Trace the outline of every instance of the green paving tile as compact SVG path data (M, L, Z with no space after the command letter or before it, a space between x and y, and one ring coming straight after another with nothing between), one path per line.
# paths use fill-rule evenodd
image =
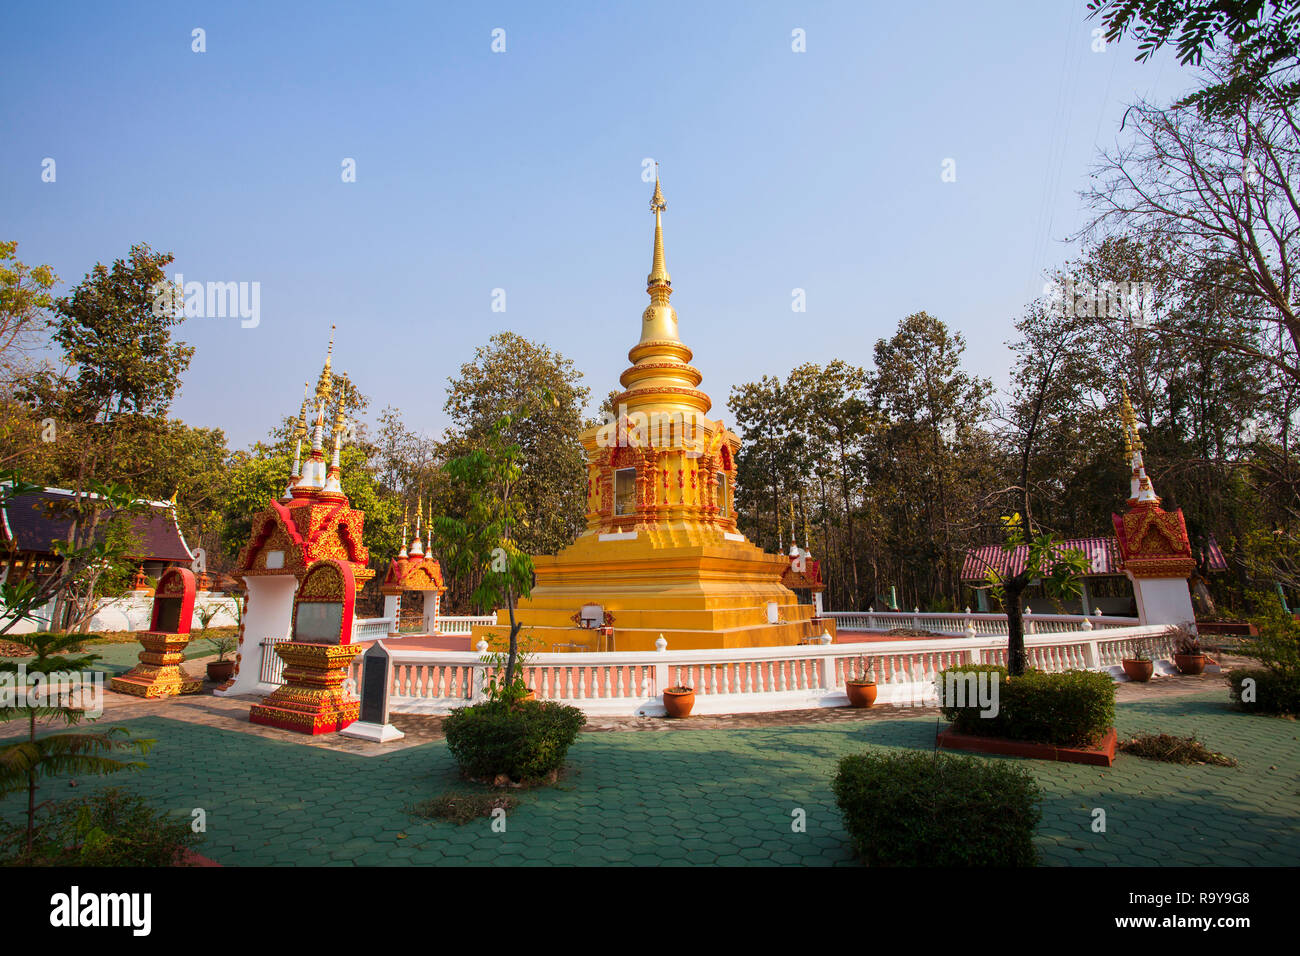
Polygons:
M207 810L208 832L203 852L226 865L524 865L653 865L839 865L853 862L829 786L839 756L869 748L932 748L935 720L904 716L867 722L738 730L582 734L572 749L562 785L520 792L504 834L492 833L487 818L465 825L411 818L407 806L445 791L467 789L442 741L368 758L155 717L127 722L134 732L158 739L143 773L82 781L82 789L115 784L139 792L159 806L187 816L195 806ZM1145 731L1196 734L1211 747L1237 757L1239 768L1181 767L1121 756L1111 769L1015 760L1032 772L1044 790L1044 817L1036 839L1045 865L1294 865L1300 861L1300 737L1293 722L1232 713L1218 693L1119 705L1116 722L1121 735ZM17 818L21 794L0 801L0 817ZM365 793L365 810L339 803L337 794ZM791 810L805 810L807 833L791 832ZM1092 833L1093 808L1106 810L1107 833ZM41 797L65 795L56 782Z

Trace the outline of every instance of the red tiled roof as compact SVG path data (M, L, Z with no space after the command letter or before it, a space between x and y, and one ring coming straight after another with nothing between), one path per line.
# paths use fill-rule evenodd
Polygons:
M43 492L12 496L0 511L4 536L13 540L20 551L53 554L53 542L67 539L73 519L60 506L72 501L75 496L67 491L46 488ZM177 526L172 507L162 503L150 502L150 512L133 516L134 530L140 544L139 553L131 556L140 560L190 563L195 558L186 545Z
M1009 552L1000 545L987 545L968 550L963 564L961 579L965 581L983 581L991 567L1004 577L1023 571L1028 551L1028 545L1021 545ZM1090 560L1091 569L1087 576L1117 575L1123 573L1117 539L1113 536L1062 540L1061 549L1078 549ZM1208 540L1209 571L1227 570L1226 560L1212 535Z

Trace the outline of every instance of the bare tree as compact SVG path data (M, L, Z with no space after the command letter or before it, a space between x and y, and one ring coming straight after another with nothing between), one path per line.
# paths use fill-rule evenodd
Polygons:
M1143 99L1128 109L1122 128L1132 132L1127 142L1104 153L1094 172L1095 185L1082 194L1095 213L1080 237L1127 234L1147 243L1176 243L1178 249L1169 261L1180 264L1186 284L1208 284L1225 299L1250 302L1247 319L1280 328L1283 347L1271 352L1228 339L1212 343L1263 360L1292 379L1300 381L1300 317L1297 310L1296 247L1300 225L1300 196L1296 193L1300 169L1300 125L1280 96L1268 93L1293 79L1289 71L1268 78L1264 90L1206 118L1192 104L1162 108ZM1197 337L1209 342L1214 336L1164 314L1149 327L1158 335ZM1206 68L1206 84L1231 79L1230 56L1225 53ZM1279 341L1262 335L1258 341Z

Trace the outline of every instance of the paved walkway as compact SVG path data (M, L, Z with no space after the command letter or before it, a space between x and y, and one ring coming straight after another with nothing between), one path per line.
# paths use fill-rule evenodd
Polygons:
M90 787L121 784L186 817L203 807L209 828L200 852L225 865L360 864L480 865L597 864L765 864L854 865L829 786L839 756L873 747L931 749L938 720L932 711L882 709L693 719L686 722L606 718L595 721L570 750L566 773L556 786L520 792L504 833L493 832L487 818L464 826L415 818L408 805L451 791L475 789L460 780L435 718L398 717L409 737L395 746L305 738L246 723L248 702L201 696L158 704L112 697L108 717L158 741L143 773L82 780L76 791L55 780L42 796L81 796ZM1140 687L1122 684L1117 722L1121 735L1149 730L1198 735L1210 747L1238 758L1238 768L1167 765L1121 755L1109 769L1024 760L1045 790L1044 819L1036 838L1046 865L1296 865L1300 860L1300 727L1293 721L1239 714L1228 708L1221 678L1171 678ZM0 816L16 817L22 798L0 800ZM1106 832L1092 832L1095 808L1106 811ZM791 829L797 809L806 814L806 832Z

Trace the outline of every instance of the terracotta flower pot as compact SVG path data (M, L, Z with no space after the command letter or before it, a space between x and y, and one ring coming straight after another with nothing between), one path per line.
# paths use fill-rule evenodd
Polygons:
M878 687L875 682L846 681L846 690L850 705L855 708L870 708L876 700Z
M519 699L522 701L534 701L536 698L535 689L529 689L525 695Z
M1204 672L1207 657L1203 654L1173 654L1174 663L1182 675L1198 675Z
M695 700L695 693L693 688L675 688L664 690L663 695L664 705L669 718L684 718L690 716Z
M1128 678L1133 681L1145 682L1150 680L1154 672L1154 662L1149 660L1123 659L1122 664L1123 670Z
M209 681L218 682L223 682L230 679L233 676L235 664L234 660L213 661L206 665L207 677Z

